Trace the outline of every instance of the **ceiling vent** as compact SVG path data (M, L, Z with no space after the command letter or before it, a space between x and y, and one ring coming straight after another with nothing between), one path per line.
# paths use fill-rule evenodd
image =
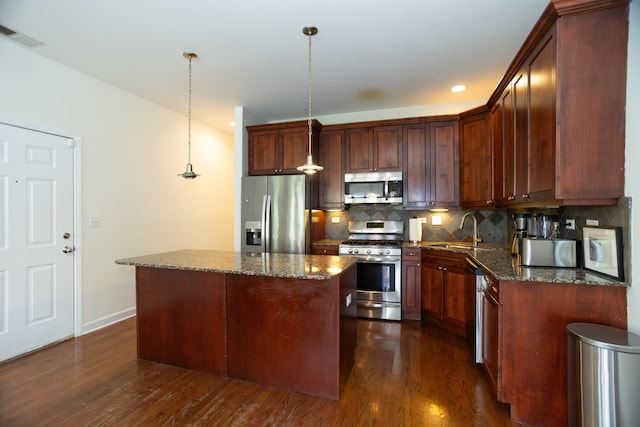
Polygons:
M17 32L1 25L0 26L0 33L17 42L25 46L30 47L34 47L42 44L43 43L23 34Z

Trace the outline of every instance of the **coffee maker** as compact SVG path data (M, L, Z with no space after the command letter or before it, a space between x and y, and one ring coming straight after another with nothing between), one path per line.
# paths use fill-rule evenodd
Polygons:
M515 229L512 245L512 254L517 255L521 254L522 245L522 241L527 235L528 223L529 215L522 213L514 213L512 216L513 220L513 224Z

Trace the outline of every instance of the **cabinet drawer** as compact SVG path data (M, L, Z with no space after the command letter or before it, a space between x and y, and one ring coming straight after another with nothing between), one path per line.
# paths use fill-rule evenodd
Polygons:
M402 261L413 261L420 262L421 260L421 250L416 248L403 248L402 251Z
M337 245L312 245L312 254L315 255L338 255L339 249Z

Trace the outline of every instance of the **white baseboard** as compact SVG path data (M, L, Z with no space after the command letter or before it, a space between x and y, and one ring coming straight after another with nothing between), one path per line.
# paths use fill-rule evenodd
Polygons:
M130 308L104 317L84 324L82 326L82 335L93 332L100 329L113 324L134 316L136 315L136 310L135 306Z

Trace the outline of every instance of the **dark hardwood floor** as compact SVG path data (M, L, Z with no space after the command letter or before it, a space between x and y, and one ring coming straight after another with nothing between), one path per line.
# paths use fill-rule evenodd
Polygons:
M339 401L325 399L136 359L135 317L82 337L70 340L0 365L0 426L162 426L166 425L283 426L513 426L503 406L497 403L480 368L473 363L472 356L463 340L431 325L411 322L358 321L358 343L355 364Z

